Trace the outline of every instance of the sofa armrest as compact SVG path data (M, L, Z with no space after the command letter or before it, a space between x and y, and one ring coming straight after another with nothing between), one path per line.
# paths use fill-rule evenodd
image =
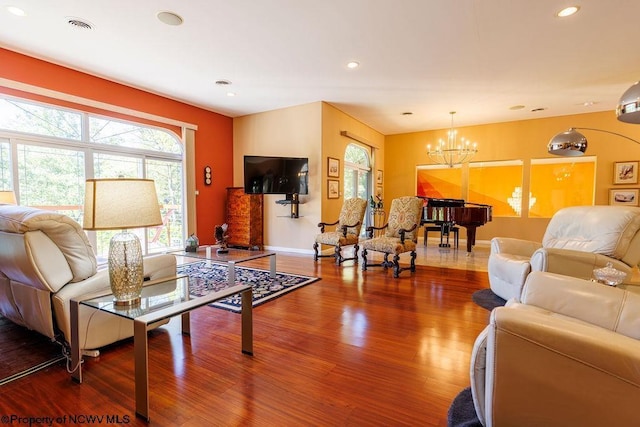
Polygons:
M627 264L615 259L601 254L568 249L550 248L540 248L533 253L531 257L531 267L533 271L546 271L586 279L592 278L592 273L594 269L606 266L607 262L611 262L613 267L627 273L629 278L631 274L631 269Z
M530 310L521 310L516 307L499 307L492 312L486 343L486 392L482 402L486 425L537 425L554 426L577 425L634 425L637 421L636 404L640 399L640 342L600 327L581 323L563 317Z
M542 247L542 243L521 239L500 237L496 237L491 240L491 253L495 254L500 253L517 255L515 256L529 257L538 249Z

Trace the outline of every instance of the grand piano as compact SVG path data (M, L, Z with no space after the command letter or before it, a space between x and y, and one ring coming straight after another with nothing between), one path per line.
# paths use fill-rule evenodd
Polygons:
M455 225L465 227L467 231L467 252L471 252L475 243L476 231L477 227L481 226L492 220L492 206L483 204L472 203L466 202L462 199L442 199L421 197L427 201L423 209L421 225L428 224L433 224L440 225L442 234L448 234L449 229Z

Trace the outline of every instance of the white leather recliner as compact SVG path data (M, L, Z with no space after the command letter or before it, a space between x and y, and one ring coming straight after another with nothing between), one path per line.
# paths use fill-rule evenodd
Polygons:
M100 295L110 292L108 269L98 269L95 255L84 231L76 221L62 214L23 206L0 205L0 314L16 323L38 332L52 339L60 339L70 343L70 299ZM129 320L81 305L80 314L80 345L82 349L96 349L123 339L133 336L133 323ZM176 276L176 258L172 255L159 255L144 258L144 276L150 280L172 277Z
M470 370L473 403L479 419L484 426L599 426L623 426L640 425L638 406L640 399L640 294L576 278L545 272L532 272L528 276L519 302L513 299L492 311L489 326L478 336L473 349Z
M607 262L611 262L613 267L630 275L633 269L640 261L640 207L614 206L576 206L562 209L552 216L541 243L519 239L498 237L492 239L488 266L488 272L491 290L497 295L506 300L519 297L527 276L533 271L547 271L590 280L594 269L606 266Z

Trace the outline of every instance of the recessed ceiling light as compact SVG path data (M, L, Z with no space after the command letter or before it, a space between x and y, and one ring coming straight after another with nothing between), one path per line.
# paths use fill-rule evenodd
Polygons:
M353 61L347 63L347 67L350 69L354 69L360 66L359 62Z
M558 12L557 12L556 16L561 18L570 16L578 12L580 8L579 6L571 6L563 9Z
M225 86L226 85L231 85L232 83L231 81L222 79L223 80L218 80L214 83L217 85Z
M183 22L183 18L176 14L172 12L164 11L162 11L157 13L157 18L162 22L165 24L173 26L178 26L182 24Z
M533 112L536 112L543 111L547 109L546 107L541 107L537 108L534 108L529 111Z
M525 106L523 105L515 105L508 108L511 110L520 110L525 108Z
M23 17L21 16L26 16L26 12L22 9L18 7L14 6L6 6L7 11L13 15Z
M403 112L402 115L407 116L414 114L411 112Z

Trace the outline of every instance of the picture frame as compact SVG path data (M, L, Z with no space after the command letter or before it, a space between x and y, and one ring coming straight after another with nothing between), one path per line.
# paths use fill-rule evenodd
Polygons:
M328 157L328 166L327 173L329 177L333 177L338 178L340 174L340 163L339 159Z
M376 176L376 184L378 185L382 185L383 183L383 172L382 170L378 170Z
M609 204L612 205L635 206L639 205L638 199L639 197L640 189L637 188L633 189L619 189L610 189Z
M340 182L339 180L335 180L329 179L328 182L328 190L327 195L328 199L338 199L340 194Z
M624 162L614 162L614 174L613 183L616 184L626 184L626 185L638 183L638 173L639 161L626 161Z

